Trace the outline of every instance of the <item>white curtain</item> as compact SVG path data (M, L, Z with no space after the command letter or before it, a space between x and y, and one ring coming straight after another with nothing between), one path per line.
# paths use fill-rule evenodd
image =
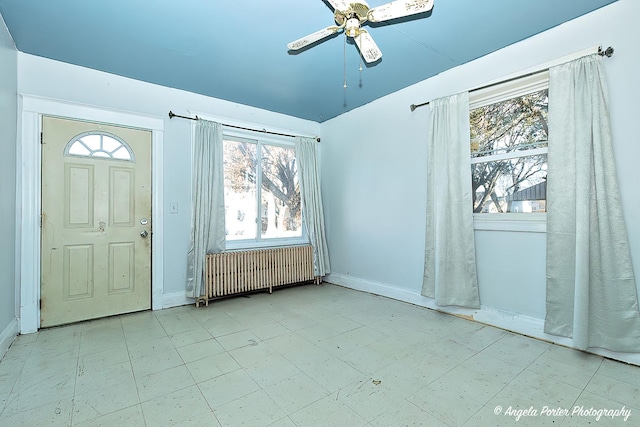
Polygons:
M192 161L192 219L190 248L188 253L187 296L195 298L203 295L204 269L205 254L210 253L215 253L223 251L225 247L225 219L223 157L223 147L222 126L217 123L199 119L196 125Z
M467 92L431 101L428 125L427 156L427 224L424 275L422 295L435 299L436 304L443 306L453 305L471 308L480 308L477 280L472 207L470 153L469 99Z
M640 319L637 293L618 187L612 147L607 85L601 56L592 55L550 69L549 94L549 120L547 244L547 284L545 332L572 338L576 348L600 347L614 351L640 352Z
M310 241L314 251L314 275L318 277L330 273L330 267L327 243L326 242L323 209L320 187L317 154L317 144L314 139L301 137L296 137L296 156L298 163L302 208L305 224Z

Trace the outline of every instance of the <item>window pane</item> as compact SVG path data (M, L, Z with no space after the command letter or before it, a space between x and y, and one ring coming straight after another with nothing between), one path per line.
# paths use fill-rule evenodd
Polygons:
M101 147L101 135L99 134L90 134L90 135L83 136L82 141L90 150L95 151L99 150Z
M547 123L548 97L548 89L540 91L472 110L470 114L471 136L471 148L472 158L494 155L529 149L546 147L548 130Z
M540 212L546 212L546 198L547 154L472 164L472 183L473 209L474 213L496 213L515 212L519 213Z
M127 160L131 160L131 156L128 150L123 146L122 146L112 153L113 158Z
M103 135L102 145L102 149L107 152L111 153L123 145L118 141L111 137L106 135Z
M75 141L71 147L69 149L69 154L76 155L85 156L89 156L91 155L91 151L84 146L81 142L77 141Z
M301 204L296 161L294 149L274 146L264 144L262 148L262 175L261 238L268 238L300 237L302 233L301 222Z
M225 219L227 240L256 239L257 223L256 165L256 144L240 141L232 141L224 140L224 152L225 208L226 212Z

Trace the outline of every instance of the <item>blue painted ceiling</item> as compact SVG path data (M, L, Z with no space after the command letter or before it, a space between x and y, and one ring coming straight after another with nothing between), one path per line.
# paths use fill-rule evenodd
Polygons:
M347 90L343 88L345 62L344 35L335 36L294 54L287 51L287 43L333 24L333 12L329 4L321 0L246 0L241 2L202 0L55 0L0 0L0 11L18 48L22 52L265 109L319 122L325 121L364 104L611 3L615 0L434 0L433 11L412 18L365 26L383 53L382 61L359 72L359 53L352 43L346 44L346 66ZM370 8L384 4L386 0L369 0Z

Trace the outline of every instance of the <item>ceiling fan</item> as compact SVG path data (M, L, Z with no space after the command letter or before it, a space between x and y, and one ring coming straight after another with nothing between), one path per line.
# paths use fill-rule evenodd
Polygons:
M362 0L351 1L347 0L326 0L334 8L334 18L337 26L330 26L292 42L287 45L290 50L298 50L343 30L346 36L353 38L364 59L369 64L382 58L382 53L367 30L360 27L367 22L381 22L430 11L433 7L433 0L396 0L370 9L368 4Z

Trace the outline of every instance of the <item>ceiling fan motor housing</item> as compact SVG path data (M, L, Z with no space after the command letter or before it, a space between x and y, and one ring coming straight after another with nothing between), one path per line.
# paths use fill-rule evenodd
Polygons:
M340 10L336 9L334 15L335 20L338 25L341 26L346 22L351 19L357 19L358 23L362 24L368 20L369 7L367 3L363 2L358 2L356 3L350 3L348 9L344 10Z

